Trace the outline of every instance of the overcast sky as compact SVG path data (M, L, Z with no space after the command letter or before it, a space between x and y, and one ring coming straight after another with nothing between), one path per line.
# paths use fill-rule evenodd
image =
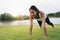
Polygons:
M45 13L45 14L50 13L54 12L52 13L59 11L60 11L60 0L0 0L0 14L3 13L8 12L6 13L10 13L14 16L21 15L29 15L29 8L31 5L35 5L38 9L44 11Z

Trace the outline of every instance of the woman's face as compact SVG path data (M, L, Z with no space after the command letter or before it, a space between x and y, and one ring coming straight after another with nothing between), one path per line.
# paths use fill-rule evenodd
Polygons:
M31 9L29 10L30 12L31 17L32 16L36 15L36 11Z

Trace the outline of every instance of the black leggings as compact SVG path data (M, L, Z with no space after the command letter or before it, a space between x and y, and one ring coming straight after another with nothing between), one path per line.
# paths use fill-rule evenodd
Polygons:
M46 22L47 24L52 26L54 28L53 22L52 24L47 16L46 18ZM42 21L37 20L38 23L41 28L42 22Z

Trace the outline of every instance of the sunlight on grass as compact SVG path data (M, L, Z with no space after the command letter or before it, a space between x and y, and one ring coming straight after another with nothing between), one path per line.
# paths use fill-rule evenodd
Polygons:
M32 31L33 35L31 36L29 36L29 25L24 25L20 26L0 26L0 40L60 40L60 25L55 25L55 26L54 30L51 26L47 25L48 36L49 34L48 38L44 39L46 38L43 38L43 33L44 33L42 29L37 25L34 25L33 29L33 33Z

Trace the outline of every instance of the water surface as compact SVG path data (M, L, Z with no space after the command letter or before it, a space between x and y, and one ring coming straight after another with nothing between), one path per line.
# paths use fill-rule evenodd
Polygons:
M28 20L21 20L23 21L18 20L14 20L14 21L2 22L0 22L0 26L3 25L29 25L30 21ZM60 18L49 18L52 23L55 24L60 24ZM36 20L33 20L33 24L38 24Z

